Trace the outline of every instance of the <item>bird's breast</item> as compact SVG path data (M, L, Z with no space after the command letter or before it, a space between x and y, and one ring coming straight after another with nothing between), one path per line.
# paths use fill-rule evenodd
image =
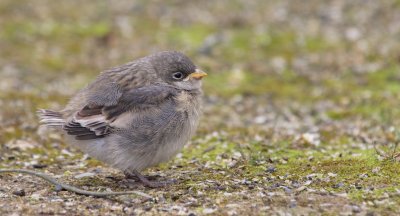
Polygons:
M119 158L124 158L121 166L115 165L118 167L124 167L139 170L167 161L177 154L190 139L196 130L200 113L200 104L198 98L184 92L177 95L176 97L148 110L127 113L120 119L114 122L114 127L122 129L116 131L115 142L119 149L124 149Z
M174 99L177 106L177 111L196 111L199 109L200 103L199 98L199 94L194 94L190 93L187 91L181 91Z
M193 135L197 127L198 122L200 113L200 104L198 96L194 96L184 91L177 95L174 102L175 106L172 116L163 131L163 138L158 147L157 151L154 156L154 164L160 163L168 160L179 152L183 147L190 139Z

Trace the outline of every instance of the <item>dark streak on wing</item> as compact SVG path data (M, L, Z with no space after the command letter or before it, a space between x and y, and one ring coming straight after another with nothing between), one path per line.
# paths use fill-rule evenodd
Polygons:
M103 107L101 106L92 106L86 105L88 106L85 106L82 110L78 112L78 116L83 117L91 116L95 115L99 115L103 113L102 112Z
M102 107L98 106L92 107L86 105L83 109L76 114L77 120L75 119L71 121L64 125L64 129L67 133L67 134L75 136L75 139L80 140L86 140L102 138L106 136L111 133L112 126L111 128L107 122L93 120L95 121L90 122L90 118L98 115L102 115ZM78 121L83 120L80 122Z

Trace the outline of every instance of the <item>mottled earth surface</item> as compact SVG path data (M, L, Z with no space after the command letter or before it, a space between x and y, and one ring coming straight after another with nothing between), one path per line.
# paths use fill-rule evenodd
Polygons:
M400 140L400 1L396 0L274 1L171 1L167 4L163 1L34 1L1 0L0 8L0 168L22 168L46 173L63 182L93 191L115 191L138 190L151 195L153 200L129 195L106 198L96 198L78 195L65 191L56 192L55 187L37 178L25 175L5 174L0 176L0 215L119 215L123 214L164 215L254 215L261 214L290 215L325 214L400 215L400 151L396 148ZM205 79L204 114L197 134L188 146L173 161L148 170L144 173L159 179L177 179L179 183L160 189L151 189L126 181L121 173L66 145L61 135L39 129L35 112L37 108L61 109L71 95L90 82L100 71L160 50L182 50L210 75Z

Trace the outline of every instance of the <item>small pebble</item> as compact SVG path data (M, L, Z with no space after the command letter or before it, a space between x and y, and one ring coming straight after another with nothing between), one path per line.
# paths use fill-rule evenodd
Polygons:
M215 189L221 191L227 190L226 189L226 187L222 186L216 186Z
M150 205L148 205L144 207L145 212L146 211L150 211L152 208L152 206Z
M33 168L40 169L46 168L48 166L45 164L33 164L33 166L32 164Z
M20 196L25 196L26 194L26 192L22 189L18 190L11 192L15 195Z
M58 192L62 191L63 189L64 188L60 185L56 185L55 187L55 191Z
M97 175L94 173L87 172L85 173L84 173L74 176L77 180L78 179L86 177L91 177Z
M98 209L102 208L102 205L98 204L94 204L89 207L92 209Z
M292 184L293 187L296 188L300 187L301 186L297 181L293 181Z
M340 182L332 186L334 188L340 188L344 186L344 183Z
M210 208L206 208L204 209L203 209L202 213L205 214L211 214L215 212L217 210L215 209Z
M368 212L367 211L366 216L374 216L376 214L373 212Z
M305 186L301 186L295 190L297 191L295 192L300 192L307 189Z
M285 192L289 194L292 193L292 190L289 188L285 186L281 186L284 190Z
M271 167L268 167L266 171L269 173L273 173L276 172L276 168L273 166L269 166Z
M337 175L338 174L334 173L329 172L328 175L330 177L336 177Z
M361 212L361 208L359 206L353 205L352 208L352 212L355 213L360 213Z
M289 208L293 208L297 206L297 204L296 200L291 200L289 204Z
M380 167L376 167L372 169L372 173L376 174L379 173L379 172L381 168Z

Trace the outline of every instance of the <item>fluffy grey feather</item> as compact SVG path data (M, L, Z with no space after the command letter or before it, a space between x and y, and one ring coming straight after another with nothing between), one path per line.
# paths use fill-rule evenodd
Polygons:
M205 73L198 70L188 57L178 52L170 52L166 51L154 54L120 66L102 72L95 81L79 92L70 101L64 110L58 112L46 110L39 111L41 123L48 126L60 128L65 134L68 142L94 157L124 171L140 171L146 168L168 160L181 150L195 132L200 114L201 78Z

